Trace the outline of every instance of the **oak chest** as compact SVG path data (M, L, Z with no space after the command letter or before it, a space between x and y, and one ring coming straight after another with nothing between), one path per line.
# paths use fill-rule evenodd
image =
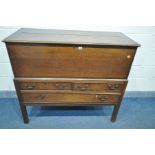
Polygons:
M19 30L4 40L3 40L6 44L14 75L14 81L17 93L24 122L28 124L28 117L26 109L26 105L51 106L87 106L107 104L108 105L114 105L114 109L110 120L115 121L127 84L128 80L127 80L129 73L137 48L140 45L121 33L115 32L104 32L82 31L56 30L30 29L24 29Z

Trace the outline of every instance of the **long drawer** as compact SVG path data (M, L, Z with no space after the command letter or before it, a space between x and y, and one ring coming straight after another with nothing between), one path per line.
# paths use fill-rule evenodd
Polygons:
M69 78L67 77L74 78L119 78L124 79L122 78L127 78L135 53L135 48L131 48L125 47L122 48L118 47L97 47L75 46L58 46L44 45L40 44L39 46L35 44L8 44L7 46L13 68L14 73L16 77L38 77Z
M21 95L23 103L30 103L28 104L35 103L61 103L59 102L66 103L70 103L72 105L71 103L102 103L111 104L115 104L119 103L121 96L122 95L116 94L90 94L74 93L70 93L46 92L36 92L28 91L26 92L22 92Z
M126 86L127 82L127 80L106 80L86 79L81 80L65 79L61 80L63 79L57 80L59 79L47 80L36 80L30 79L32 80L17 79L19 80L15 80L15 82L20 90L63 90L80 91L93 91L110 92L119 92L119 93L123 92Z

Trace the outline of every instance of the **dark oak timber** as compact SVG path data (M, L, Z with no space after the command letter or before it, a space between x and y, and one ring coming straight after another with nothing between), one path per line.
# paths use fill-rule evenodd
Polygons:
M47 44L74 45L101 45L108 46L106 45L113 46L123 46L136 47L140 46L138 43L129 38L125 35L123 33L117 32L109 32L91 31L87 31L67 30L56 30L42 29L38 29L22 28L5 39L3 40L4 42L23 43L43 43Z
M14 82L17 94L19 101L19 103L22 115L24 123L28 123L29 121L28 115L27 112L26 106L23 102L21 94L19 88L18 90L18 85L16 84L16 80L14 80Z
M119 110L128 81L127 80L134 57L137 49L140 45L122 33L116 32L105 32L85 31L63 30L30 29L22 28L2 41L6 43L6 44L12 67L15 78L14 77L14 82L16 89L24 122L25 124L29 122L26 106L30 105L47 106L95 106L104 104L107 105L113 105L114 109L112 114L111 121L115 121Z

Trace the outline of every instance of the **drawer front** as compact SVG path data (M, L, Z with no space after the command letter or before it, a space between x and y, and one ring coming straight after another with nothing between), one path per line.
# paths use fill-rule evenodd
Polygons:
M119 93L123 92L126 86L127 82L128 81L114 80L15 80L15 82L19 87L19 89L24 90L64 90L79 91L83 92L92 91L111 92L119 92Z
M21 93L21 96L24 103L58 103L62 102L67 103L67 102L72 103L74 102L79 103L83 103L81 102L88 103L105 103L110 104L115 103L113 104L119 103L121 95L111 94L86 94L68 93L38 93L32 92L34 93L26 92L25 93Z
M122 83L123 84L116 82L106 82L104 83L74 83L73 86L73 90L80 91L94 91L109 92L117 92L121 93L125 88L126 86L126 82Z
M107 47L102 48L88 47L82 47L50 46L34 44L36 45L27 44L25 45L16 44L7 44L7 46L13 67L14 73L16 77L51 77L56 78L58 77L69 78L67 77L74 78L127 78L135 53L136 49L128 48L113 48Z
M67 82L19 82L20 89L23 90L71 90L71 83Z

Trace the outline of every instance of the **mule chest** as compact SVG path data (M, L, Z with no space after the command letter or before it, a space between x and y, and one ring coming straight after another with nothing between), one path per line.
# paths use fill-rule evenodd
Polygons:
M30 105L39 106L94 106L106 104L107 105L114 105L111 121L115 121L127 84L128 80L127 80L132 63L137 49L140 45L123 34L116 32L96 32L90 31L56 30L30 29L22 28L2 41L6 44L14 75L14 82L19 101L23 119L25 123L29 122L26 106Z

